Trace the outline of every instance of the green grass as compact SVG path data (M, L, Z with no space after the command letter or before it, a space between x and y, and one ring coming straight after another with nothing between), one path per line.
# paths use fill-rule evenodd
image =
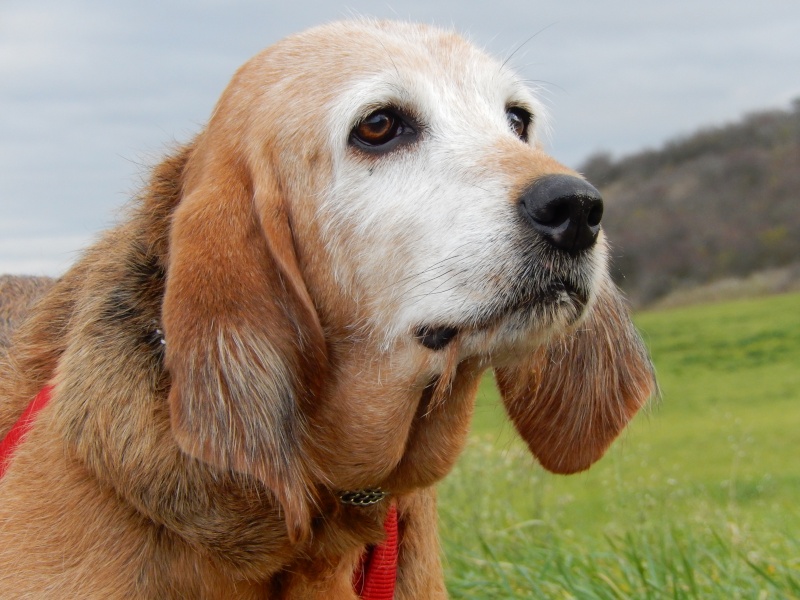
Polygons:
M471 442L452 475L440 487L441 523L449 589L453 598L766 598L800 598L800 294L642 314L636 319L654 358L663 398L639 415L606 456L587 473L562 478L545 473L526 452L502 413L493 383L488 377L480 391Z

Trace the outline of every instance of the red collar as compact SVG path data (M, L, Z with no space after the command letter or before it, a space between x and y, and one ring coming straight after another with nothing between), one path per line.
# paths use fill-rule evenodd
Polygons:
M363 554L359 565L354 575L353 584L356 592L361 600L393 600L395 587L398 559L399 536L398 531L398 516L396 503L392 501L384 523L386 538L383 542L375 546L370 546Z
M382 543L368 548L362 556L359 566L354 574L353 585L361 600L393 600L397 570L399 541L398 528L398 517L396 503L392 500L384 524L386 538ZM52 394L52 386L47 386L34 398L0 443L0 479L4 475L11 461L13 453L31 427L37 415L49 402Z
M0 442L0 478L4 475L11 461L12 454L32 425L39 411L46 406L51 397L52 391L52 386L47 386L41 390L37 396L30 403L20 417Z

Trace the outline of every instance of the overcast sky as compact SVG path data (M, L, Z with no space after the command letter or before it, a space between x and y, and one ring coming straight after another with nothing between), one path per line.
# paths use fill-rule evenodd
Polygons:
M661 143L701 126L725 123L753 110L786 106L800 94L800 0L672 0L668 3L643 0L453 0L324 2L320 0L140 0L129 2L90 0L0 0L0 273L60 274L101 230L117 220L120 209L140 185L146 170L174 141L186 141L200 129L234 70L257 51L290 33L353 14L422 21L456 29L501 58L523 45L510 61L524 77L539 84L551 115L552 130L547 149L564 163L577 168L589 154L603 149L619 156Z

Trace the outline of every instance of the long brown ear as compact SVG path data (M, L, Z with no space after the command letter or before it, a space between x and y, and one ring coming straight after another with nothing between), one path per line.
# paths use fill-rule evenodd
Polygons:
M166 363L172 379L169 401L173 434L184 452L213 465L254 476L273 492L283 508L289 534L294 540L304 537L310 530L310 504L313 500L312 466L307 451L307 426L305 416L311 398L320 390L326 362L324 340L319 320L302 278L294 249L284 198L263 173L256 187L244 163L235 161L234 149L220 148L213 155L196 156L189 162L186 193L175 212L170 235L169 265L162 317L166 340Z
M624 302L611 283L602 290L586 318L575 331L553 339L521 364L511 368L497 368L496 375L505 406L517 430L544 467L553 472L566 474L584 470L601 457L614 439L637 411L655 391L655 377L645 347L630 320Z

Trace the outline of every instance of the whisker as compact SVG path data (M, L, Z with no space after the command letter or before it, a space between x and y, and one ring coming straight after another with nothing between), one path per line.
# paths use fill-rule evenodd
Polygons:
M406 291L410 292L416 289L425 284L436 280L437 278L451 274L455 273L454 269L448 269L446 272L441 274L419 282L408 290ZM465 271L460 271L463 272Z
M466 257L457 253L463 248L469 246L471 242L465 242L465 243L455 248L450 255L430 265L423 270L404 277L380 289L379 292L383 292L395 286L424 275L448 261L453 260L461 260Z
M500 69L501 70L506 67L509 61L525 46L532 40L540 34L559 23L556 21L542 28L537 31L523 42L516 47L506 58L502 63Z

